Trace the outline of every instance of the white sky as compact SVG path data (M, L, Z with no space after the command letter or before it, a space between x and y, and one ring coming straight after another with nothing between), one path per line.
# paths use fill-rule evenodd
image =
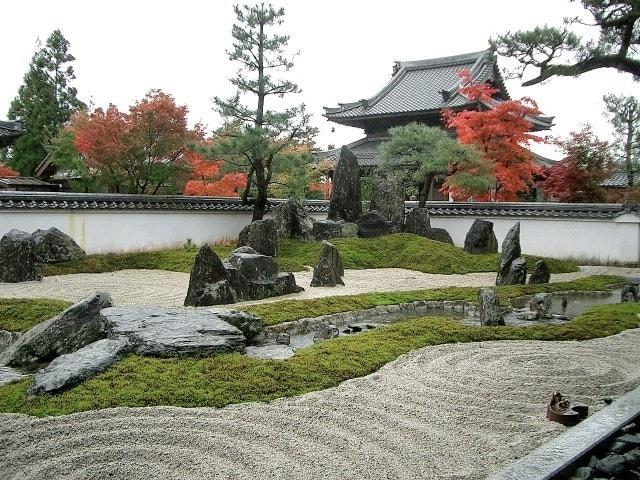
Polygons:
M51 1L22 0L3 4L0 14L0 42L2 49L0 84L0 118L4 117L26 71L38 37L44 41L52 30L59 28L71 44L71 53L75 56L76 82L80 98L97 106L113 103L123 109L152 88L162 89L190 108L190 122L202 121L212 129L220 124L211 107L213 95L226 96L234 91L228 81L237 68L226 58L225 50L231 46L231 29L234 19L231 1L182 1L112 0L104 2L63 0ZM273 3L286 9L284 30L291 35L290 47L301 51L290 77L304 90L299 97L313 115L313 123L321 130L316 144L323 149L329 144L341 145L362 137L362 130L337 125L324 120L322 107L372 96L389 81L393 60L413 60L464 53L484 49L490 36L506 31L560 22L561 17L581 13L580 2L571 3L567 0L486 0L430 1L324 0L311 2L286 0ZM545 114L556 116L556 125L551 133L563 136L586 121L591 122L600 136L606 138L612 133L603 114L602 95L606 93L640 94L640 84L632 81L630 76L601 69L576 78L555 78L543 85L522 88L517 80L507 80L507 87L514 98L526 95L536 100ZM533 149L557 159L558 154L545 145Z

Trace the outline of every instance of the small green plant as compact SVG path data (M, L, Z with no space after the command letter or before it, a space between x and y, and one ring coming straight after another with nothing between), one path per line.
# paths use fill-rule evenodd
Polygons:
M186 251L194 251L198 248L196 244L194 243L193 242L191 238L187 238L187 240L183 245L183 249Z

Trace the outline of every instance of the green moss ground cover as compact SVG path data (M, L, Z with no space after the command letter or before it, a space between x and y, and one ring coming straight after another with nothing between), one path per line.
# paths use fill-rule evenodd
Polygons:
M344 380L370 374L400 355L424 346L451 343L496 340L583 340L611 335L639 326L640 304L615 304L593 308L566 324L523 327L467 327L450 318L433 316L399 322L354 336L329 340L301 350L291 359L283 361L253 359L236 354L199 359L163 359L129 356L102 374L62 394L28 398L25 394L29 380L0 387L0 411L25 413L38 416L59 415L94 409L122 406L141 406L172 405L185 407L208 406L221 407L230 404L254 401L267 401L281 397L292 396L336 386ZM615 277L593 277L582 283L561 284L565 290L571 285L580 290L619 280ZM532 291L533 286L520 286L499 290L503 298ZM463 289L451 296L462 295ZM342 296L332 300L342 302Z
M341 253L345 267L352 269L383 268L405 268L428 273L459 274L475 272L497 271L499 260L498 254L476 255L469 254L457 247L410 234L393 234L381 237L368 239L353 237L332 240ZM81 260L77 261L46 265L43 273L49 276L76 273L98 273L129 269L156 269L183 272L190 272L197 250L177 250L99 255L91 255ZM281 271L300 271L316 263L321 243L287 240L280 243L278 261ZM546 259L552 272L557 273L577 271L575 262ZM227 244L212 247L221 258L226 257L235 246ZM526 257L530 268L539 257Z
M37 324L58 314L71 305L71 302L49 299L0 299L0 330L5 330L13 332L25 332Z

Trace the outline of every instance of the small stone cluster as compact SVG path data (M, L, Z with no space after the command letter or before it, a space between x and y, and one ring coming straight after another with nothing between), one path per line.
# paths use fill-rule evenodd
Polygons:
M59 315L37 325L11 343L0 354L0 384L18 380L25 377L23 372L35 369L43 363L50 362L46 367L38 370L27 393L33 395L56 392L70 388L108 368L126 354L132 354L161 357L201 357L225 353L240 352L262 332L265 326L259 318L248 313L222 309L212 310L196 310L184 308L142 307L114 307L110 294L98 292L73 305Z
M599 479L620 480L640 478L640 429L636 423L630 423L621 429L611 441L606 448L599 453L590 457L588 462L573 471L567 480L595 480Z
M47 230L37 230L31 234L16 229L12 229L0 239L0 282L14 283L26 281L38 281L42 279L42 264L80 259L85 256L85 252L73 239L56 228L53 227Z
M249 246L240 247L233 251L227 259L223 262L211 248L205 244L200 249L196 256L190 276L188 291L184 302L184 306L208 306L234 303L239 301L259 299L299 292L303 289L297 285L293 273L287 272L278 272L278 265L272 256L262 255Z
M520 235L520 223L518 221L508 232L502 244L500 262L496 280L496 285L512 285L525 284L527 276L527 267L525 258L521 256ZM544 260L538 260L528 282L532 284L548 283L550 280L550 270Z

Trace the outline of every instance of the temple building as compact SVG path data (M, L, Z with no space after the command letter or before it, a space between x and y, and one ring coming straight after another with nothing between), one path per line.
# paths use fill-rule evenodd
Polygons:
M328 120L339 124L363 129L366 136L347 145L357 158L364 174L381 163L378 148L383 141L387 140L389 128L415 122L419 122L431 126L442 126L442 110L447 109L455 111L483 108L492 108L496 103L510 98L499 70L496 57L490 49L466 54L424 60L395 62L391 79L387 85L371 98L343 104L333 108L325 107L325 116ZM469 70L473 81L489 83L498 90L492 102L471 101L459 93L460 80L456 73L464 69ZM534 131L548 130L552 125L553 117L538 116L527 118L532 122ZM317 158L337 160L340 148L318 153ZM436 200L444 199L439 191L443 177L430 192L429 199ZM552 161L532 152L536 162L548 166Z
M12 145L19 136L24 132L20 123L16 121L0 121L0 148L8 147L8 146Z

